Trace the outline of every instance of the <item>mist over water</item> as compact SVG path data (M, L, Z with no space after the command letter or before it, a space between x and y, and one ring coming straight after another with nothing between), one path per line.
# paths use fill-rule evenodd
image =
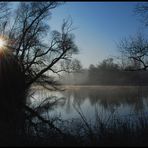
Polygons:
M60 80L59 80L61 84L66 85L105 85L105 86L109 85L113 85L126 86L126 85L131 86L137 86L142 85L147 86L148 84L148 76L147 78L148 72L146 71L133 71L113 70L105 70L107 71L101 70L94 70L86 69L79 72L73 73L68 73L64 74Z

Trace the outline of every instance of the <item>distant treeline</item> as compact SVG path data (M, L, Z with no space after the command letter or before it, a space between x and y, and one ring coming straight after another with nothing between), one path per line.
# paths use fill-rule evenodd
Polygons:
M93 84L110 85L147 85L148 83L148 72L142 71L144 72L132 71L104 71L90 72L89 70L89 76L87 80L84 84Z
M88 69L82 69L78 72L67 74L64 75L62 80L61 81L62 84L83 85L148 85L148 71L137 71L130 69L130 67L123 68L121 67L117 64L113 63L113 61L112 59L109 59L105 60L101 63L99 65L95 66L91 64Z

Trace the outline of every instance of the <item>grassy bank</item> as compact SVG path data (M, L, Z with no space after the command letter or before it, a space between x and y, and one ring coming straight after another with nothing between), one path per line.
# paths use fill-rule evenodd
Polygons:
M77 111L81 118L79 119L72 119L68 121L64 121L58 117L53 119L55 119L56 120L51 120L62 132L62 134L57 133L54 129L51 129L40 122L36 123L36 127L35 129L33 125L31 129L31 126L30 129L28 133L26 145L41 146L75 146L147 146L148 144L148 139L147 141L148 133L148 116L142 112L139 116L135 114L127 116L126 118L118 117L113 113L112 112L108 118L104 120L96 110L96 119L95 123L92 123L85 118L83 114L83 113L78 110ZM133 121L133 116L135 116L135 117Z

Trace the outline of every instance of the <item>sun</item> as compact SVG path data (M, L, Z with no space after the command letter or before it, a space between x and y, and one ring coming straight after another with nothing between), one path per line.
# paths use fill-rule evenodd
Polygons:
M6 44L6 41L0 38L0 48L4 48Z

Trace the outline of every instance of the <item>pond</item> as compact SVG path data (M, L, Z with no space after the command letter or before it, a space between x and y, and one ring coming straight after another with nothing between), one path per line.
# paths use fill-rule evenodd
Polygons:
M48 114L51 116L55 116L60 115L62 119L66 120L74 118L80 118L85 117L86 120L90 122L94 122L96 119L96 112L102 119L106 120L111 116L109 115L113 114L117 116L115 117L126 118L129 116L136 117L139 115L148 113L148 86L63 86L64 90L62 91L49 91L45 89L33 89L34 93L30 99L29 103L34 107L38 105L46 98L52 98L48 100L52 101L51 102L58 99L58 101L51 106L48 110Z

